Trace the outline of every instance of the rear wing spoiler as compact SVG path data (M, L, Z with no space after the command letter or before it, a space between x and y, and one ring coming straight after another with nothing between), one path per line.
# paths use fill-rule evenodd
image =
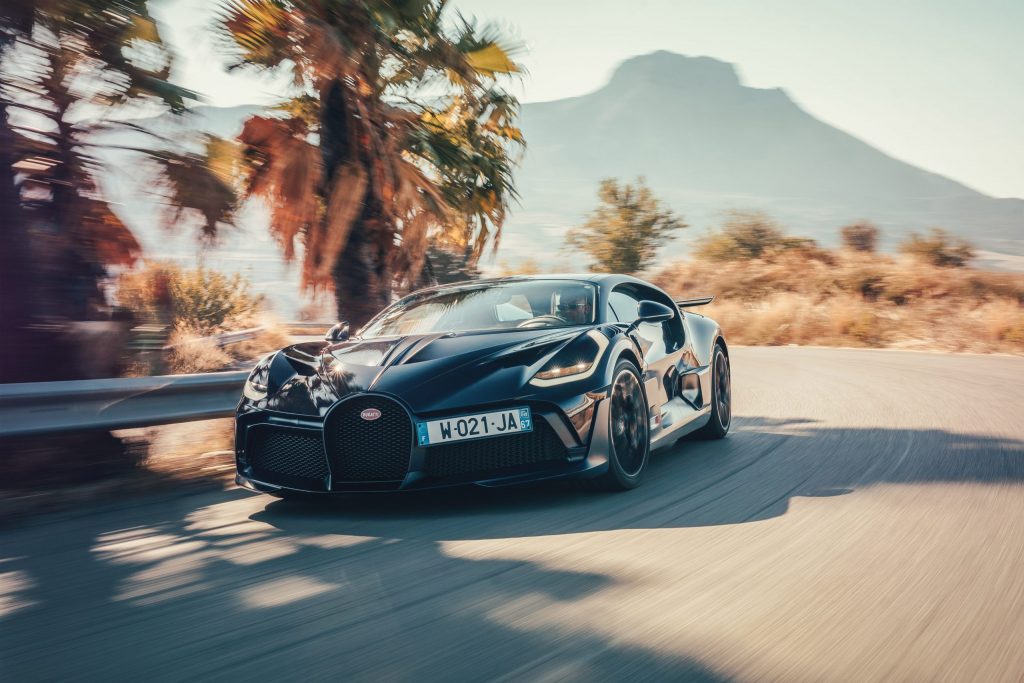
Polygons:
M695 307L710 304L716 298L713 296L709 296L705 297L700 297L696 298L675 300L676 305L681 308Z

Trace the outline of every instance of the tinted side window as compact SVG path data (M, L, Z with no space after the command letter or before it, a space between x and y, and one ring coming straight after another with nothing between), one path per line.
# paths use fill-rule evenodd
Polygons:
M631 323L637 318L639 302L645 298L673 307L673 302L658 291L637 285L620 285L620 287L610 293L608 298L609 312L609 319L624 323ZM659 345L664 344L664 352L672 352L682 347L684 340L684 331L681 316L677 315L673 320L657 324L642 323L637 329L638 334L652 343Z
M610 318L619 322L630 323L637 319L639 301L628 293L617 290L610 293L608 299L608 304L611 312Z

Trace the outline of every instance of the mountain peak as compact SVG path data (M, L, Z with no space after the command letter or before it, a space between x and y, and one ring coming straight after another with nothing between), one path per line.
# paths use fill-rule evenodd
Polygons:
M954 182L897 160L806 112L782 90L745 86L733 65L708 57L694 57L662 51L630 58L617 68L608 84L595 92L561 100L523 105L522 129L531 147L517 179L523 205L532 215L534 235L545 234L551 225L567 224L593 207L593 192L601 178L645 176L657 195L686 214L691 225L716 225L720 211L734 207L767 211L799 232L827 242L835 240L835 227L865 217L879 223L893 244L907 231L938 224L967 236L982 248L1003 252L1023 253L1024 200L993 200Z
M706 56L688 56L663 50L630 58L623 62L614 72L609 85L614 87L639 82L655 84L662 87L689 88L704 90L715 89L732 89L742 87L734 65Z

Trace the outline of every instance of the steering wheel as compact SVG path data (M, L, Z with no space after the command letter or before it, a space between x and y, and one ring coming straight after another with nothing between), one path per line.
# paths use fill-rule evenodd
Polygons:
M557 323L561 325L569 322L557 315L549 314L542 315L527 319L516 325L517 328L523 328L532 326L549 321Z

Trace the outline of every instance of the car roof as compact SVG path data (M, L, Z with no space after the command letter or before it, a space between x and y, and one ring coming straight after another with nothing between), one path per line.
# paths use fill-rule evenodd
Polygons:
M450 288L535 280L570 280L590 282L603 287L611 287L624 283L633 283L640 284L660 290L657 286L634 277L622 274L602 273L555 273L548 274L514 275L473 280L468 280L438 285L420 289L410 293L410 295L442 290Z

